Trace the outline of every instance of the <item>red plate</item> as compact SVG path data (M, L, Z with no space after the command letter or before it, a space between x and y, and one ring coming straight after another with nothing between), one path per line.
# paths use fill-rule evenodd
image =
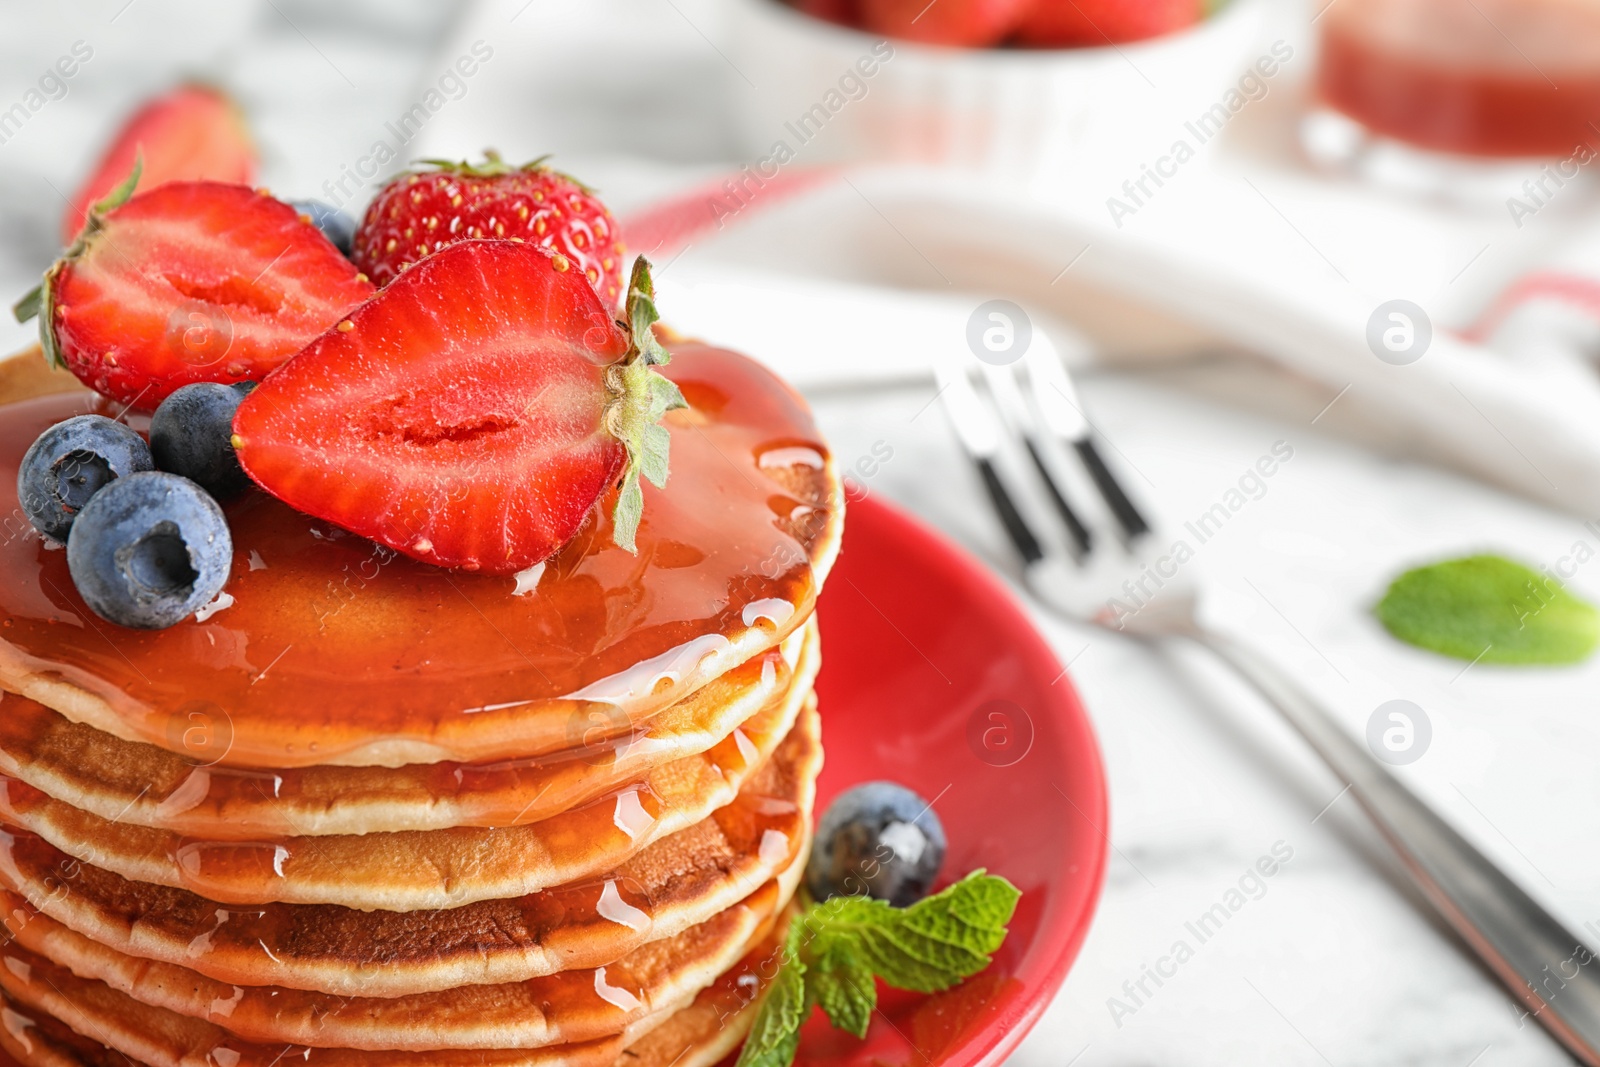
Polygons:
M944 995L921 997L886 991L865 1042L831 1029L820 1013L807 1025L798 1064L971 1067L1001 1063L1038 1019L1061 984L1086 934L1100 890L1108 845L1106 788L1098 746L1082 706L1059 661L1000 582L966 553L897 509L870 497L851 504L841 557L821 600L824 664L818 687L826 754L818 805L850 786L872 779L893 779L932 799L950 840L944 873L952 880L979 866L1009 879L1024 892L1009 937L989 970Z
M945 870L955 878L979 866L1006 877L1024 892L1008 938L989 970L944 995L922 997L881 989L880 1010L864 1042L832 1029L820 1014L807 1026L797 1063L846 1067L969 1067L998 1064L1015 1048L1052 999L1085 937L1101 886L1107 848L1105 779L1096 742L1078 697L1054 655L1003 586L972 557L898 510L870 498L851 504L843 552L820 605L826 662L818 685L828 760L819 785L821 806L846 787L872 779L894 779L933 799L951 842Z

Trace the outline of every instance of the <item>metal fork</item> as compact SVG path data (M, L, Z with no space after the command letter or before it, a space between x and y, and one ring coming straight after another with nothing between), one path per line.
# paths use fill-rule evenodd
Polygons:
M1156 531L1125 492L1095 446L1092 429L1067 372L1048 337L1037 332L1022 362L998 366L952 357L937 365L939 395L961 444L976 466L998 517L1022 561L1026 585L1045 605L1064 616L1151 641L1182 637L1207 648L1246 679L1272 704L1347 786L1398 855L1407 873L1431 904L1527 1009L1583 1064L1600 1067L1600 959L1481 852L1423 803L1284 671L1251 650L1205 625L1198 610L1200 593L1187 571L1146 567L1159 542ZM1008 438L1030 456L1033 478L1061 521L1067 538L1040 537L1018 503L1020 496L999 462ZM1060 457L1077 457L1115 522L1124 548L1103 550L1070 498ZM1144 591L1130 599L1123 581L1140 574Z

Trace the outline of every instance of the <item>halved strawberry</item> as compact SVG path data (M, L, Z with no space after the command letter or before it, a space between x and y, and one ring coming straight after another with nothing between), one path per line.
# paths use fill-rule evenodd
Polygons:
M236 104L218 89L189 83L149 101L127 120L99 161L93 173L72 198L62 225L62 243L70 243L86 223L90 207L117 187L134 166L136 159L143 159L143 188L149 190L173 180L207 180L249 185L254 181L258 158L244 116Z
M424 561L445 567L513 574L549 557L577 533L597 501L621 478L614 523L614 540L630 552L643 504L641 474L660 487L666 480L669 436L659 419L685 402L676 387L652 368L669 360L651 329L657 320L647 261L638 260L628 298L629 327L623 330L569 259L522 242L474 240L448 246L415 265L300 353L244 400L235 418L235 446L245 471L271 494L298 509Z
M574 263L610 308L620 302L624 250L617 222L589 187L537 160L522 166L508 165L491 150L482 164L429 161L434 169L405 173L390 181L371 202L356 236L352 258L381 287L409 266L445 246L469 239L520 239L562 254Z
M244 186L207 182L173 182L128 199L140 176L137 169L119 189L91 210L90 221L72 247L47 272L41 287L16 306L19 322L39 314L42 349L53 363L67 368L92 389L129 405L151 410L176 388L195 382L259 381L373 292L373 288L297 209Z

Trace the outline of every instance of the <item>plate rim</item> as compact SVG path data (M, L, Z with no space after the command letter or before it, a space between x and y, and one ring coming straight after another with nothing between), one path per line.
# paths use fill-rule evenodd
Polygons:
M1084 765L1091 773L1085 785L1094 803L1091 811L1077 811L1099 836L1089 861L1073 873L1062 862L1060 877L1087 882L1087 890L1076 913L1042 921L1039 936L1044 948L1036 991L1007 1004L942 1053L938 1067L988 1067L1002 1063L1026 1037L1055 1000L1093 924L1104 888L1109 852L1109 791L1103 754L1085 704L1066 667L1035 624L1023 599L995 570L963 546L903 506L872 494L850 501L843 547L847 553L851 521L862 511L878 512L904 536L916 539L940 564L960 574L1012 617L1022 643L1018 649L1026 661L1044 666L1058 681L1049 688L1060 693L1052 699L1050 711L1081 739Z

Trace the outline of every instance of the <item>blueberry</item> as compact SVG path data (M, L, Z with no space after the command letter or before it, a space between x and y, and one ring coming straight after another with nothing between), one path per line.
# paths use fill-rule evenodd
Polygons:
M180 475L195 482L217 499L226 499L246 489L251 483L240 465L231 440L233 419L239 404L256 385L247 382L233 385L198 383L185 386L171 393L155 411L150 424L150 449L157 469Z
M48 429L28 448L18 472L18 496L25 514L38 532L59 541L65 541L77 515L95 494L116 479L153 468L151 451L142 437L126 425L96 414L73 417Z
M74 583L89 607L109 622L136 629L162 629L176 624L216 598L227 580L232 562L232 539L220 506L194 482L167 472L143 472L118 479L95 496L77 517L67 542L67 560Z
M836 798L820 822L807 870L808 887L818 902L839 895L865 895L905 908L928 894L937 877L946 852L946 837L940 821L928 802L909 789L891 782L871 782L852 788Z
M352 252L357 223L352 217L339 209L320 201L308 199L291 201L290 205L302 214L308 216L312 222L335 247L348 258Z

